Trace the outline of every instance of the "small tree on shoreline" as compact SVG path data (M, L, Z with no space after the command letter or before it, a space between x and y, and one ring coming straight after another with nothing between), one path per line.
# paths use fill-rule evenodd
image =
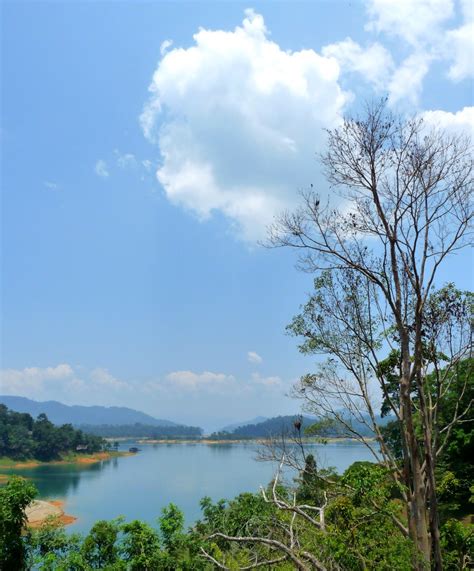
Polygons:
M303 195L303 206L294 213L284 213L270 231L270 246L296 248L301 254L300 269L318 274L315 294L291 326L293 332L304 337L303 351L330 355L317 374L304 376L296 390L313 411L335 417L351 431L351 425L339 411L344 407L355 419L365 412L376 435L382 458L392 469L395 479L401 483L408 514L408 534L424 558L436 570L442 569L435 471L438 452L455 425L472 419L471 404L457 409L447 424L440 426L440 411L452 376L440 372L453 369L471 350L469 303L464 299L460 314L448 292L434 293L435 280L440 267L447 257L467 245L472 217L470 194L472 187L471 141L464 137L426 129L421 119L406 120L391 115L383 102L367 107L364 118L346 119L340 127L328 133L328 149L322 160L328 180L345 201L341 207L324 206L313 191ZM376 423L373 389L375 379L388 405L402 427L402 467L398 464ZM380 367L380 354L391 349L397 352L395 391ZM435 374L434 386L429 373Z

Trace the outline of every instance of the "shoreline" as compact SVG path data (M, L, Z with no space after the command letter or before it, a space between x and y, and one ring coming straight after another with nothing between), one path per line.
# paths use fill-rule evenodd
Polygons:
M52 525L69 525L77 521L77 517L65 513L63 508L65 503L63 500L34 500L26 509L27 520L26 527L34 529L40 528L46 521L50 520Z
M140 444L203 444L210 445L233 444L266 444L272 440L264 438L240 439L212 439L208 438L194 439L152 439L141 438L133 440ZM337 438L339 437L318 438L311 437L303 439L303 443L308 444L329 444L345 442L360 442L360 440L353 438L345 437ZM375 437L369 437L364 439L365 442L371 442L375 441Z
M29 460L19 461L7 458L0 458L0 470L17 469L27 469L45 465L91 464L108 460L118 457L133 456L134 453L127 451L112 451L110 452L99 452L94 454L84 455L76 454L72 456L67 456L61 459L49 461L42 461L33 459ZM4 474L0 474L0 483L3 479Z

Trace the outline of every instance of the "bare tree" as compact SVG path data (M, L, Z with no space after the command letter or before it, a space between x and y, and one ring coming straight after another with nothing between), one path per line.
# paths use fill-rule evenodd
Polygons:
M305 271L318 273L321 283L316 282L318 296L313 302L312 328L306 331L307 321L296 324L307 340L307 348L329 354L331 359L315 374L303 378L298 391L313 409L335 417L357 436L350 418L368 422L376 433L378 444L372 451L393 468L394 477L403 483L407 506L409 535L426 561L436 570L442 569L436 489L435 469L437 452L449 436L450 424L468 420L470 407L458 411L447 426L439 427L437 410L452 376L439 369L440 344L449 345L450 330L452 335L448 369L470 351L470 334L464 325L456 328L452 314L443 321L433 303L433 291L439 269L446 258L467 245L472 217L470 194L472 187L472 150L468 138L427 129L421 119L406 120L391 115L383 102L368 106L363 118L346 119L340 128L328 132L328 149L322 160L328 181L341 198L339 207L323 204L313 191L304 195L302 208L293 213L284 213L271 230L270 243L276 247L291 247L301 252L300 267ZM403 466L397 464L377 427L372 389L375 379L390 408L403 427ZM380 370L380 354L393 347L399 354L396 398ZM437 370L437 388L434 392L428 374ZM415 417L420 419L421 443L417 435Z

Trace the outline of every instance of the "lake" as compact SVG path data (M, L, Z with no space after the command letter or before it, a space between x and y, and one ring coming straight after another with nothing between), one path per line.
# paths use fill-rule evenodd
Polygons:
M267 485L275 473L275 464L255 461L256 444L169 444L145 445L128 442L121 445L124 450L135 444L142 450L134 456L121 457L89 465L42 465L35 468L8 471L23 475L31 479L38 488L40 499L64 499L66 513L78 517L77 522L67 528L71 531L87 532L97 519L110 519L123 514L127 520L141 519L154 524L163 507L172 501L184 511L187 525L200 518L199 500L206 495L214 499L231 498L244 491L257 491L260 485ZM316 455L320 466L334 466L340 473L356 460L374 460L367 448L362 444L346 441L321 445L311 445L312 453Z

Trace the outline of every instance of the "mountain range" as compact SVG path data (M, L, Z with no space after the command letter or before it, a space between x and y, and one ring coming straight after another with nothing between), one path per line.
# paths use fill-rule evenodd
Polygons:
M0 396L0 404L5 404L8 408L17 412L27 413L34 417L42 413L46 414L50 421L59 425L69 423L75 425L132 425L138 423L151 426L162 427L169 427L178 426L177 424L168 420L158 419L145 413L126 407L85 406L77 405L69 406L56 401L39 402L24 397L14 396Z

